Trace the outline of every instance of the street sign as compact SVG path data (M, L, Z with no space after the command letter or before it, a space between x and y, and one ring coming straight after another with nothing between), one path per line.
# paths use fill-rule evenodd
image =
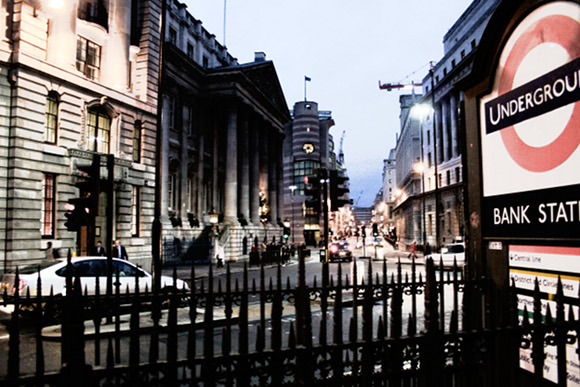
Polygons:
M569 2L552 2L539 7L523 19L511 34L501 52L491 92L479 100L483 187L483 225L490 236L574 238L580 235L580 175L577 170L580 164L580 42L580 5Z

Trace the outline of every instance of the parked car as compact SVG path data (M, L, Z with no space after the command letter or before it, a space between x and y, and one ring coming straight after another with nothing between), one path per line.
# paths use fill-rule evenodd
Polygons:
M331 243L329 247L329 256L328 258L330 262L337 260L341 260L352 261L352 249L349 243L345 240L341 240L336 242Z
M425 258L432 258L435 267L439 267L442 261L443 268L453 268L454 262L455 260L457 263L457 267L463 267L465 264L465 247L464 243L455 243L444 245L441 249L441 253L434 253L426 256Z
M19 269L19 294L24 296L28 290L32 296L37 294L37 282L40 274L42 295L49 295L52 287L53 294L66 294L66 278L67 260L63 259L58 261L44 261L39 264L26 266ZM95 294L97 273L99 278L99 290L101 295L106 292L107 280L107 257L80 257L72 259L73 270L75 275L79 275L83 292L90 294ZM130 291L135 292L136 276L139 276L139 290L144 292L146 288L152 291L152 275L129 261L113 258L113 264L114 286L116 286L116 273L119 273L120 292ZM15 273L7 273L0 278L0 285L1 295L6 290L8 295L12 295L16 292L15 283ZM166 276L161 276L161 289L165 291L169 288L188 289L188 285L182 280L176 279L175 284L173 278Z

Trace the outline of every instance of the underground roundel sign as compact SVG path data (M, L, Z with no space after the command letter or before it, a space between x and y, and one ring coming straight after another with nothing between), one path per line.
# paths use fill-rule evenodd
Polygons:
M570 2L554 1L537 8L520 21L500 50L499 63L495 69L492 91L480 99L480 120L483 191L484 198L497 198L488 203L488 222L493 226L531 225L535 223L539 226L558 223L569 223L574 215L576 222L580 222L580 194L570 194L571 190L562 187L577 187L580 183L580 5ZM532 195L546 202L527 201ZM564 203L562 209L558 208L560 202ZM563 191L566 197L558 197Z
M481 100L483 162L484 166L484 196L551 186L567 184L565 176L580 178L580 65L580 6L567 2L555 2L539 8L522 21L512 34L502 52L496 74L492 93Z

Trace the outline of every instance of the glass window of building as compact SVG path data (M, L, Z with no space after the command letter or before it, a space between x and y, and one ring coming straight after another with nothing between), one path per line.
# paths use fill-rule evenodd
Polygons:
M141 152L142 130L142 124L140 120L136 120L134 125L133 138L133 161L137 163L141 162Z
M294 185L297 186L298 194L300 195L304 195L305 184L304 177L307 176L313 176L316 169L320 168L320 162L311 160L306 160L302 161L294 162Z
M106 112L100 105L99 107L90 108L87 113L87 127L88 131L87 136L87 149L93 151L100 153L109 153L111 119Z
M78 18L89 22L96 23L108 29L108 21L107 10L104 3L104 0L80 0L78 4L77 15Z
M140 235L141 222L140 219L141 207L140 203L141 191L141 187L133 186L132 192L131 211L131 226L132 236L137 237Z
M41 234L43 238L54 238L54 225L55 203L55 176L51 174L45 174L43 178L41 212Z
M58 112L59 98L58 93L54 91L50 91L47 96L46 100L45 123L45 141L48 143L55 144L57 137L58 116Z
M84 38L79 36L77 40L76 68L88 78L92 80L97 80L100 74L101 48L99 45Z

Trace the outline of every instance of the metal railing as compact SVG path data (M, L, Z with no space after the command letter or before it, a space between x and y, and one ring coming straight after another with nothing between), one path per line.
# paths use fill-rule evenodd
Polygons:
M462 305L469 301L472 293L484 298L488 291L486 281L466 281L457 269L445 273L437 272L429 259L426 264L425 278L417 273L414 261L409 272L404 274L400 263L390 272L384 260L381 271L374 272L370 260L363 274L357 271L358 264L352 265L352 275L343 275L343 264L338 264L336 277L329 275L329 264L321 264L321 277L307 285L305 263L301 258L296 276L282 278L280 263L276 267L276 276L267 279L262 263L258 283L249 280L247 265L236 280L227 264L224 278L216 279L210 265L207 279L192 283L190 290L175 289L164 293L136 292L130 295L117 287L113 296L83 296L79 278L66 277L68 293L64 296L4 294L4 302L14 306L9 328L7 365L0 365L2 385L100 385L147 385L156 386L195 385L214 386L302 385L477 386L516 385L522 376L520 369L520 351L531 351L532 373L526 373L543 386L547 346L557 349L557 380L567 380L566 350L578 344L579 321L570 304L579 301L565 298L560 290L554 299L557 314L542 315L542 296L537 285L533 293L534 309L531 316L525 308L519 321L515 289L511 289L512 320L505 326L491 328L476 324L465 314ZM48 324L61 327L60 346L47 340L46 328ZM33 345L35 358L32 362L20 349ZM61 357L52 368L46 364L56 356ZM191 265L191 279L196 278L195 265ZM497 354L504 360L498 365Z

